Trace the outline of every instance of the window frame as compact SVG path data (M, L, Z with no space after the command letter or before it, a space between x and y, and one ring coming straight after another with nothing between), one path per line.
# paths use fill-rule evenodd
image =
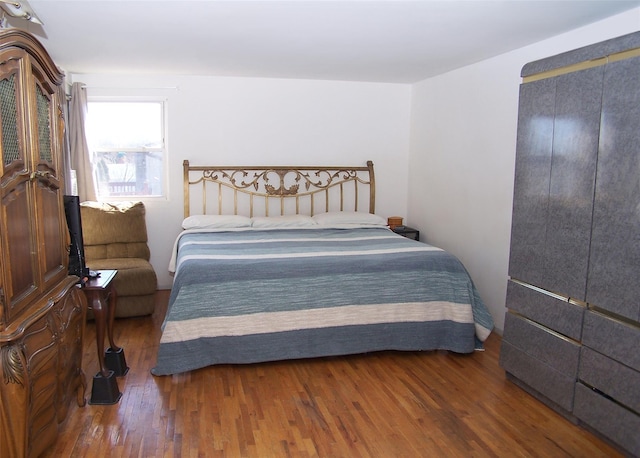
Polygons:
M124 201L133 199L142 201L165 200L169 200L169 176L168 172L169 156L168 138L167 134L168 130L168 98L159 96L131 96L111 95L87 96L87 104L96 103L159 103L161 107L161 148L152 148L148 151L157 151L161 153L162 157L161 163L162 167L161 179L162 193L158 195L124 195L104 196L99 194L98 183L95 177L95 170L94 155L99 152L116 152L116 150L94 150L88 145L91 158L92 169L96 186L96 199L99 201ZM140 148L118 148L117 151L137 153L144 150Z

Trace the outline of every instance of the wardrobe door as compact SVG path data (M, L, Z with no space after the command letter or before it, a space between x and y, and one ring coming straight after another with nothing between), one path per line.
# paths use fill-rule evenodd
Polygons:
M592 219L593 203L600 124L602 89L604 67L601 66L556 77L556 103L554 123L553 149L550 178L546 241L544 249L545 266L539 286L547 290L581 301L585 300Z
M640 57L633 57L625 60L611 63L606 66L603 99L600 150L598 158L591 252L589 266L587 301L591 304L635 321L640 321L640 199L640 97Z
M36 255L39 251L37 239L35 235L35 216L33 188L31 179L32 171L31 151L29 147L28 108L25 103L25 87L22 69L28 57L24 50L12 49L2 52L0 59L0 155L2 159L0 166L0 254L3 264L1 275L3 287L0 297L0 306L4 306L3 313L0 312L0 330L4 329L42 293L42 282L40 278L38 260Z
M520 85L514 193L509 271L510 278L537 285L542 282L545 267L544 250L546 235L550 172L551 168L555 104L555 79L546 79Z
M513 278L563 296L584 301L585 297L592 215L592 204L598 147L603 73L603 66L527 83L521 85L511 248L510 269L509 274Z
M29 93L33 102L31 106L32 132L33 142L32 147L35 176L33 180L36 211L36 229L38 233L39 251L39 259L45 287L52 287L68 275L68 246L66 220L64 215L62 174L60 145L62 144L62 112L59 99L58 87L48 79L46 73L32 60L29 83L32 89Z

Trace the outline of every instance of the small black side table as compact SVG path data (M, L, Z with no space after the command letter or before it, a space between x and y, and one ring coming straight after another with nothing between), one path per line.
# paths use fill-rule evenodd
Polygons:
M395 226L392 230L396 233L403 236L414 240L419 241L419 230L406 226Z

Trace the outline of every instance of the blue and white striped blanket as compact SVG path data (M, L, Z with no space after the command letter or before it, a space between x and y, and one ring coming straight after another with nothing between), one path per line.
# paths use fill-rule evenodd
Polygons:
M430 350L441 349L467 353L479 348L492 330L493 322L463 265L454 257L441 249L400 236L383 227L349 229L298 229L219 232L185 231L176 242L175 276L155 367L151 372L156 375L179 373L215 364L256 362L361 353L384 350Z

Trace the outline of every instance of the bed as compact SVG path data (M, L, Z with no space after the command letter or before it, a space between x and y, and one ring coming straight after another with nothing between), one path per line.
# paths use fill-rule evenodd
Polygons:
M461 261L442 249L397 235L386 226L386 220L375 213L375 179L372 162L362 167L231 167L193 166L184 161L184 230L177 236L169 268L175 275L153 374L159 376L184 372L218 364L245 364L279 360L333 356L389 350L408 351L447 350L464 354L479 350L493 328L493 321Z

